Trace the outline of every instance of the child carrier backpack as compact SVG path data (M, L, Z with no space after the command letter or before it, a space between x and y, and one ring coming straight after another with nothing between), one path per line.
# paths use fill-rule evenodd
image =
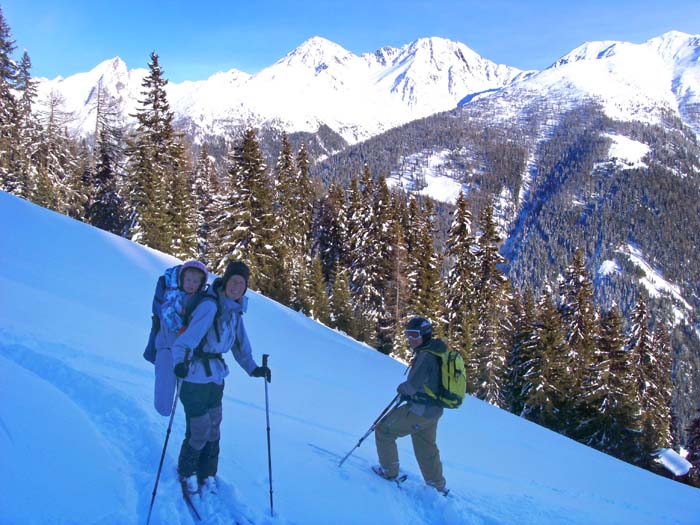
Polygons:
M143 358L155 365L156 356L155 339L157 334L160 329L160 321L162 305L165 300L166 287L165 276L161 275L158 280L152 303L152 324L147 345L143 353ZM213 300L217 305L217 317L218 315L218 301L213 297L207 293L208 287L205 288L195 293L185 305L185 317L183 325L183 331L191 320L192 314L198 305L204 300Z
M424 387L425 393L436 405L451 409L460 407L463 402L466 394L466 372L464 360L458 351L448 349L446 352L436 352L426 349L426 351L438 357L441 362L441 380L440 387L438 392L433 392L426 384Z

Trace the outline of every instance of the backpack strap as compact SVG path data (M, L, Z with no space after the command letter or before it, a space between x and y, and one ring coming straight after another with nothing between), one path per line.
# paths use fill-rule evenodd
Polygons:
M217 359L225 364L224 360L221 353L214 353L204 352L202 349L203 343L200 344L194 351L192 355L192 360L197 359L201 361L204 365L205 371L207 378L212 376L210 361L213 359Z

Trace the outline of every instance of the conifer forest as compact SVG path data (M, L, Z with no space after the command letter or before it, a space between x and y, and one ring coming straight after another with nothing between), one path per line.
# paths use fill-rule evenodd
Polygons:
M454 113L438 115L402 126L331 156L319 156L319 135L287 134L275 130L243 129L224 139L194 140L174 120L165 91L167 80L158 54L151 53L133 126L121 122L113 99L98 87L93 135L84 139L69 132L70 116L57 95L39 105L28 52L15 60L16 46L9 25L0 12L0 190L181 259L199 259L214 273L221 273L230 260L244 260L251 268L250 288L404 362L410 359L402 327L412 315L431 318L438 336L462 353L467 365L469 394L618 458L665 475L652 454L659 448L687 448L690 461L700 460L700 422L697 399L700 346L691 325L672 323L670 309L630 280L622 284L599 277L596 267L607 257L601 239L621 236L610 245L632 238L644 246L657 246L656 256L693 295L700 286L700 267L690 254L668 250L690 241L673 237L698 231L697 176L677 183L694 185L684 194L695 203L664 203L660 196L670 196L667 179L657 178L659 188L643 189L634 170L615 177L592 169L604 144L596 130L627 126L630 133L684 148L657 149L661 161L683 170L684 163L698 165L698 144L682 131L607 121L594 103L566 114L539 153L539 172L548 174L525 207L530 211L509 230L503 228L498 193L505 184L516 194L527 158L526 141L514 128L485 128L474 119L455 130ZM398 157L437 145L466 144L479 152L479 169L460 158L453 159L470 178L474 189L451 206L387 183ZM589 188L600 200L571 216L557 205L555 187ZM681 211L673 217L688 222L644 228L663 205ZM618 212L650 197L657 199L648 216L638 212L633 224Z

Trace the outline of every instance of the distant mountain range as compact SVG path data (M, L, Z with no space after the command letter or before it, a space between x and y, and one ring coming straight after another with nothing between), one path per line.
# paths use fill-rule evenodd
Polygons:
M606 41L585 43L559 59L543 71L522 71L511 66L497 64L479 55L464 44L437 37L419 39L400 48L387 47L358 56L321 37L313 37L270 66L253 75L235 70L218 73L203 81L168 84L168 96L177 121L195 137L224 135L243 126L283 128L287 132L315 132L324 124L352 144L410 121L489 97L498 99L498 110L493 119L512 119L536 98L571 106L583 99L594 98L601 100L607 114L615 119L657 122L668 114L676 115L700 133L700 37L673 31L639 44ZM75 115L73 126L86 136L94 129L96 87L100 81L110 95L119 101L126 122L137 106L146 69L130 69L117 57L100 64L90 71L65 78L39 79L39 96L44 99L52 91L64 97L66 109ZM167 78L167 57L160 57Z

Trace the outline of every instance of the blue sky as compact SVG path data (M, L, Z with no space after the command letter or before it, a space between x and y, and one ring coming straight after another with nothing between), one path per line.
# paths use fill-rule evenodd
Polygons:
M130 68L146 67L152 49L159 54L167 78L175 82L204 79L216 72L235 68L252 74L271 64L312 36L322 36L357 54L373 51L387 45L398 47L421 37L438 36L462 42L487 59L523 69L543 69L581 43L596 40L621 40L639 43L673 29L700 35L700 0L586 0L574 3L557 0L509 0L449 1L439 0L265 1L214 0L200 2L173 0L162 2L143 0L6 0L0 4L19 51L26 48L32 60L34 75L52 78L87 71L104 60L120 55Z

